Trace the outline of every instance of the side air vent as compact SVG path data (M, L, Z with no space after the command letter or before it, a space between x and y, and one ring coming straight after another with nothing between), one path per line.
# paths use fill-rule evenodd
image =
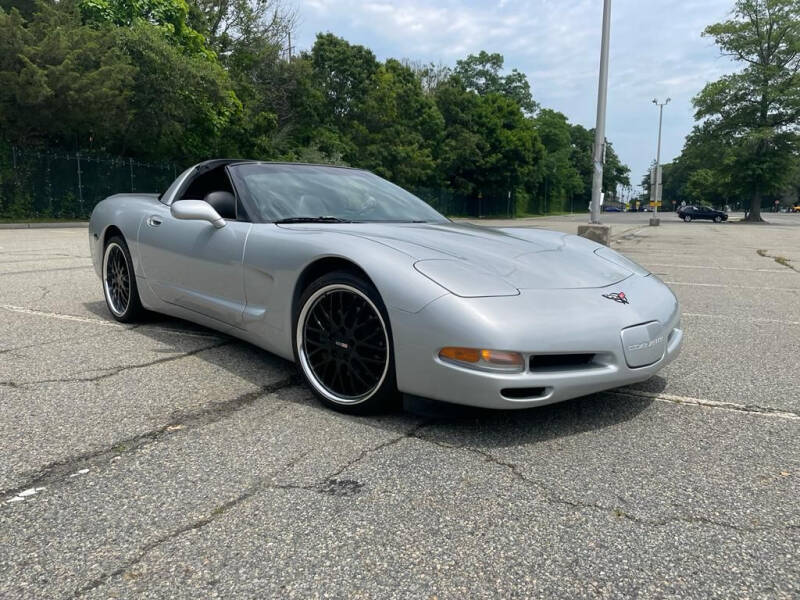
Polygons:
M575 354L567 354L535 355L530 357L530 362L529 367L531 371L549 371L572 370L583 368L591 366L596 354L590 353L577 353Z

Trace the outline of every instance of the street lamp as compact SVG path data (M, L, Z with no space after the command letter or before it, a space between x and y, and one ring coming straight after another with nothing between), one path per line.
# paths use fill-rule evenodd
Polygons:
M656 226L659 225L658 216L658 208L661 201L662 185L662 172L660 159L662 131L663 111L664 106L670 103L671 99L668 97L662 104L657 99L653 99L653 103L659 107L659 118L658 139L657 150L656 167L654 205L654 216L650 221L650 225Z

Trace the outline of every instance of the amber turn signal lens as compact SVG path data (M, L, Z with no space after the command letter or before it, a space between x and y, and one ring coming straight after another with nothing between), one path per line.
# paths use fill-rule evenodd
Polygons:
M446 347L439 352L439 356L442 358L464 362L473 363L477 363L481 358L479 350L475 349L455 347Z
M466 366L473 366L478 369L511 372L518 372L524 370L524 360L522 355L516 352L456 347L445 347L439 351L439 358L446 360L460 363Z

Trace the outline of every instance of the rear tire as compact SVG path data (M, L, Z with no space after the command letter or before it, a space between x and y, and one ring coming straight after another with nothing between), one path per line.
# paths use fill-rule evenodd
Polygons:
M138 320L144 311L140 301L132 260L125 240L120 236L113 236L105 244L102 265L102 278L104 297L108 308L113 318L119 322L128 323Z
M323 276L311 283L301 296L294 321L293 340L295 358L303 378L320 401L329 408L351 414L366 414L385 410L395 407L399 396L397 392L391 331L387 312L378 292L372 284L355 274L344 271L336 271Z
M690 215L686 215L683 217L684 221L688 223L692 221L692 217Z

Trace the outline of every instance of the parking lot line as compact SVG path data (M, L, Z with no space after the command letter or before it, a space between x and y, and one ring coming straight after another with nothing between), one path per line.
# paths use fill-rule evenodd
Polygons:
M763 286L746 286L722 284L688 282L668 281L663 282L669 285L677 285L699 287L719 288L740 289L767 291L779 291L800 292L800 288L767 287Z
M145 328L149 331L154 331L168 333L181 336L217 339L224 337L222 334L212 333L192 332L169 328L145 325L136 325L132 326L110 321L88 317L43 311L12 305L0 304L0 309L12 312L48 318L79 322L121 329L126 329L130 330L134 329Z
M747 268L741 267L726 267L720 266L698 265L675 264L653 263L647 263L648 267L684 268L689 269L717 270L728 271L754 272L773 273L787 273L786 269Z
M722 315L718 315L698 313L690 313L682 312L680 317L719 319L723 320L753 323L774 323L784 325L796 326L800 325L800 321L788 321L779 319L757 318L745 318L738 316Z
M751 405L746 405L728 402L723 402L690 397L670 394L665 394L632 389L624 389L622 390L611 390L606 393L618 395L644 397L667 403L707 407L717 409L734 411L789 420L800 420L800 414L791 412Z

